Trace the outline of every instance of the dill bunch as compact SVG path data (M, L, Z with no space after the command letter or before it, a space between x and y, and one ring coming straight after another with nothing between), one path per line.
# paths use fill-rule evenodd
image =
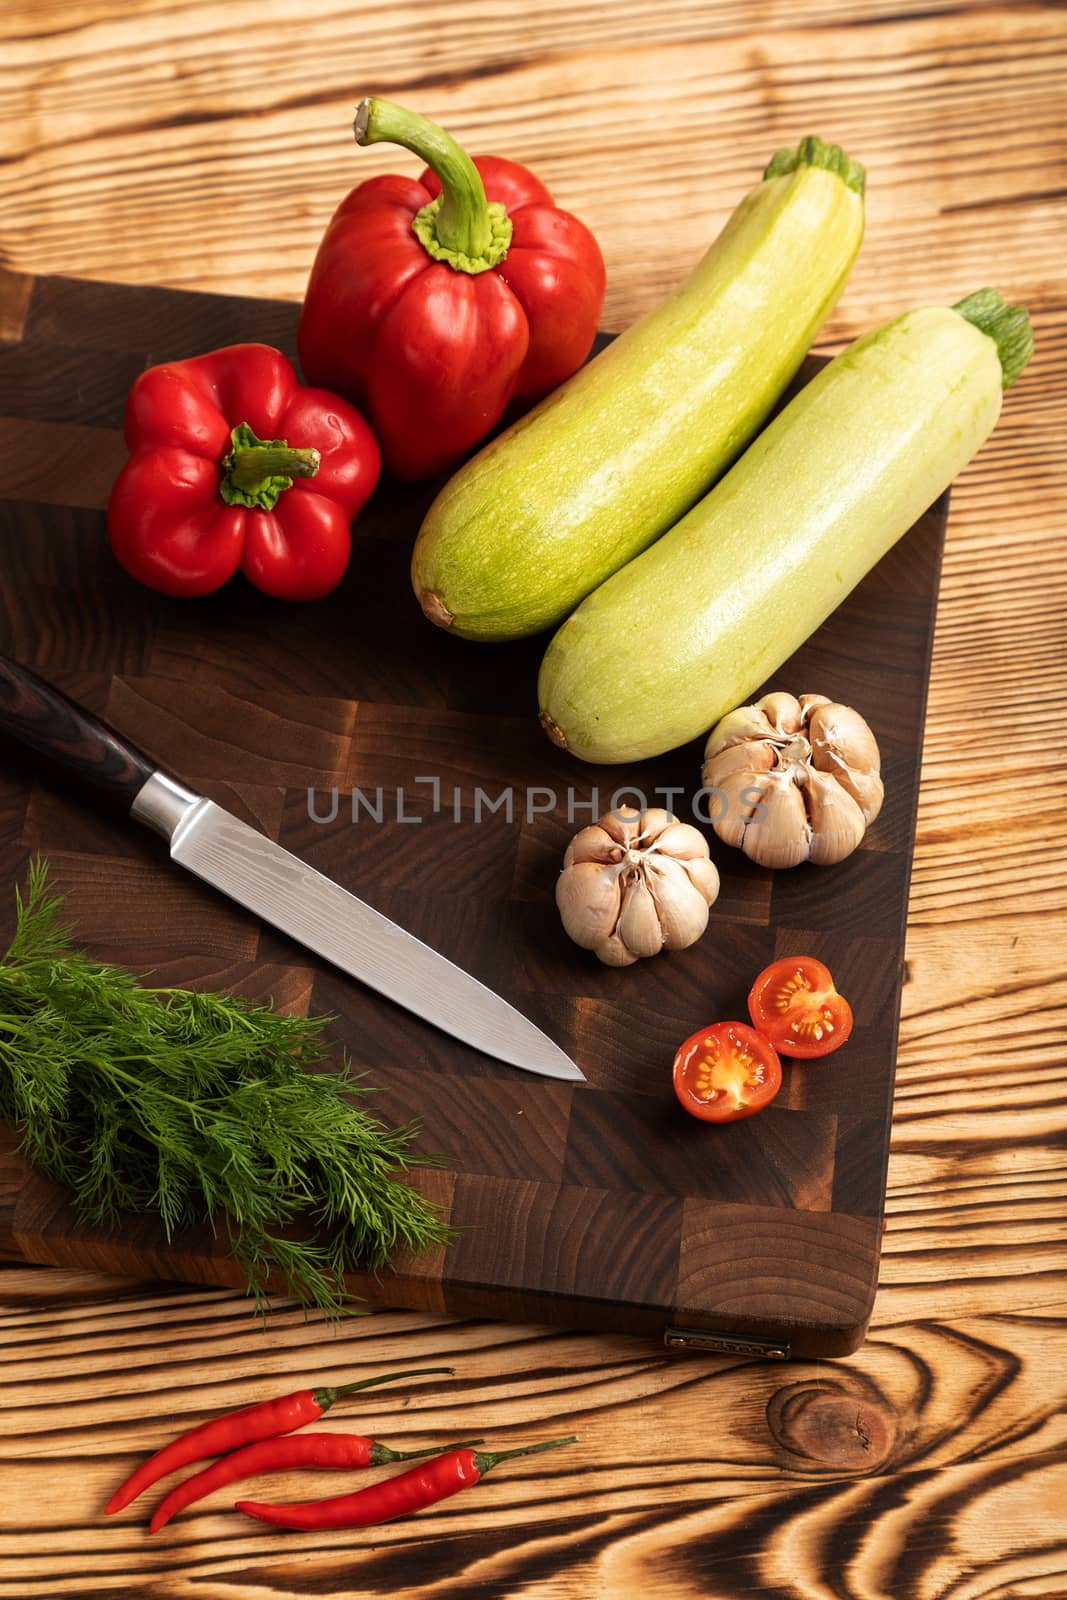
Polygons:
M97 963L76 948L42 860L31 863L25 898L16 888L17 929L0 966L0 1116L21 1130L20 1146L37 1170L70 1190L78 1216L90 1222L112 1222L123 1212L159 1215L169 1240L182 1228L205 1223L226 1232L259 1309L267 1308L267 1275L280 1272L289 1295L336 1318L345 1307L345 1269L379 1269L398 1246L423 1251L449 1238L450 1231L431 1202L393 1175L409 1167L414 1125L387 1129L354 1102L369 1091L344 1060L337 1071L321 1068L331 1051L323 1032L330 1018L293 1016L233 996L144 986L124 968Z

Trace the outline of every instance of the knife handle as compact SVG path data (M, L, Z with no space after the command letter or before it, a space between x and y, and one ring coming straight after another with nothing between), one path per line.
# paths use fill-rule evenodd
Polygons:
M54 762L64 773L74 776L129 810L140 790L156 770L156 765L114 730L25 667L0 654L0 730L30 750Z

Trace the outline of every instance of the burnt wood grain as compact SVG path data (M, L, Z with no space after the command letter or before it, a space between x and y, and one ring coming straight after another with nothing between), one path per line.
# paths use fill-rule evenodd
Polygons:
M137 587L116 565L105 542L105 496L122 457L121 418L127 384L146 365L243 339L263 339L293 354L297 305L50 278L18 282L0 358L0 431L19 446L0 471L0 646L104 719L156 763L252 822L515 1002L575 1056L588 1081L579 1087L538 1080L491 1061L339 975L169 863L158 841L99 812L4 740L0 754L1 928L11 928L15 886L34 851L46 856L86 949L193 986L226 988L335 1017L334 1036L376 1085L383 1118L421 1121L420 1148L448 1159L412 1175L460 1230L455 1245L351 1286L379 1304L653 1335L673 1326L787 1342L795 1355L842 1355L863 1339L877 1280L906 914L928 672L947 496L932 508L767 686L842 698L867 716L879 737L887 783L886 806L857 853L839 867L769 874L710 838L723 889L702 942L624 971L606 969L565 939L552 898L566 840L626 787L693 820L701 744L623 769L586 768L548 744L537 727L535 683L545 638L492 647L451 639L424 621L407 581L411 544L435 487L382 483L354 528L352 565L337 592L312 606L275 602L238 580L203 601L172 600ZM858 1023L846 1050L825 1063L786 1063L783 1092L765 1114L730 1128L696 1125L675 1104L668 1069L677 1042L715 1017L744 1017L748 985L765 962L804 950L828 963L852 1002ZM25 1168L9 1130L0 1159L0 1250L32 1261L207 1283L242 1282L222 1243L203 1232L171 1241L149 1217L106 1229L78 1224L68 1198Z

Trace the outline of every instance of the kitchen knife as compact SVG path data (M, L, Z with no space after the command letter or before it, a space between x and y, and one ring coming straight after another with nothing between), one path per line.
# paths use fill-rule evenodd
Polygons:
M0 655L0 730L115 802L128 814L166 839L174 861L337 967L464 1042L508 1064L552 1078L583 1081L585 1077L560 1047L510 1004L471 975L249 825L162 772L122 736L26 668Z

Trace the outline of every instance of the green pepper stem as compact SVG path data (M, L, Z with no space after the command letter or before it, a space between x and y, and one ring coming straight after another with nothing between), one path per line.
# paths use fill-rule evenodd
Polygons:
M317 473L321 460L320 453L314 448L292 448L279 441L234 451L227 457L230 483L235 487L253 492L264 479L280 475L292 477L310 478Z
M319 451L313 447L291 448L286 440L261 440L247 423L240 423L231 432L231 451L222 459L223 476L219 485L220 496L226 504L267 511L273 510L281 494L292 486L294 477L309 478L316 474L322 461Z
M502 206L488 202L481 176L470 157L448 133L430 120L386 100L368 97L358 104L353 125L355 140L361 147L381 142L395 143L413 152L429 166L441 183L441 194L417 214L412 228L431 256L467 273L483 272L503 259L511 238L511 225Z
M393 1382L402 1379L441 1374L454 1375L454 1368L441 1367L397 1372L357 1381L341 1386L329 1386L317 1387L312 1391L315 1401L324 1413L337 1401L364 1389Z
M554 1449L577 1441L577 1436L567 1436L505 1451L490 1453L477 1452L475 1456L475 1464L480 1476L482 1476L501 1461Z

